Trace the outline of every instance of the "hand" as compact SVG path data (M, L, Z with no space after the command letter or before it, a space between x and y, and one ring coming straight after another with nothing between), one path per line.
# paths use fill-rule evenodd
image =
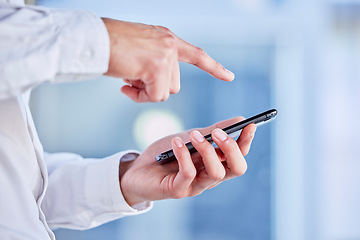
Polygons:
M211 58L201 49L190 44L179 38L167 28L159 26L154 26L137 23L126 22L110 19L103 19L110 36L110 59L108 71L105 75L121 78L128 84L122 87L122 92L127 96L136 102L150 102L165 101L169 96L169 94L176 94L180 89L180 74L178 61L186 62L192 64L209 73L216 78L226 81L230 81L234 79L234 74L227 70Z
M227 135L220 128L230 125L243 119L242 117L227 120L206 128L195 130L191 130L174 135L166 137L152 144L136 159L132 162L124 163L120 163L120 184L125 200L132 206L141 202L158 200L170 198L180 198L197 195L201 193L205 190L213 187L221 182L244 174L248 168L244 157L249 151L251 143L253 139L256 128L255 124L248 125L241 133L237 141L234 140ZM175 154L177 160L166 164L161 165L154 160L156 155L171 148L171 146ZM191 155L183 143L190 140L198 152ZM212 131L212 138L219 148L215 148L208 142L202 136L207 134Z

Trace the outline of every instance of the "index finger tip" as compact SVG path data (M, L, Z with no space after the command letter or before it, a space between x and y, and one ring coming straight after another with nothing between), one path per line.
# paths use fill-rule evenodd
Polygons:
M228 77L228 81L233 81L235 78L235 74L229 70L227 68L226 71Z

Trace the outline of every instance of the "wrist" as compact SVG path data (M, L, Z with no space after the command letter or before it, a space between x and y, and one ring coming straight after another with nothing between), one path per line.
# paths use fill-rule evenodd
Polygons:
M130 186L131 180L128 180L128 176L132 177L129 174L129 170L133 164L134 160L130 161L120 162L119 169L119 175L120 189L124 198L128 205L132 207L137 204L145 201L140 200L136 198L134 192L133 194L134 187Z
M124 186L125 184L123 180L123 178L125 174L131 166L133 162L134 161L128 161L124 162L120 162L119 167L119 177L120 189L126 202L131 206L134 204L131 204L130 199L128 192Z
M114 28L116 28L116 23L119 23L120 21L108 18L101 18L105 26L106 30L108 34L109 40L109 56L108 67L107 72L104 73L104 75L114 77L120 77L116 75L113 70L115 68L114 63L114 59L116 59L116 57L114 55L114 46L118 44L117 43L119 39L118 32L119 30Z

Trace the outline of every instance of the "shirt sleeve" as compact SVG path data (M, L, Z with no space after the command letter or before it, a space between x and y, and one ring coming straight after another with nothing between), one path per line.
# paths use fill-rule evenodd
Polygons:
M44 157L47 166L49 177L48 188L42 204L42 209L45 214L47 222L52 229L59 228L79 229L82 230L92 228L113 220L126 216L140 214L148 211L152 208L153 202L147 202L141 203L133 207L129 206L122 195L119 180L119 162L133 160L138 156L138 153L133 151L124 151L103 159L85 159L78 155L70 153L61 153L51 154L45 153Z
M110 50L109 35L103 22L100 18L89 12L83 11L50 9L50 8L27 6L20 6L0 4L0 100L16 96L35 86L45 82L59 82L78 81L97 77L106 72L108 68Z

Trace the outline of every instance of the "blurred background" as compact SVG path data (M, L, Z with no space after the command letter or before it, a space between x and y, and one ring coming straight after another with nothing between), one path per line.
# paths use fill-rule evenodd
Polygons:
M59 230L55 231L58 240L69 239L175 240L179 239L229 240L244 239L301 240L305 239L328 240L360 240L360 161L359 157L360 141L359 112L360 96L360 0L278 0L166 1L156 0L152 1L136 0L131 1L111 0L96 1L86 0L38 0L36 4L50 7L89 10L100 16L166 26L182 38L202 48L236 75L235 81L230 83L222 82L192 66L181 64L182 89L179 94L172 96L164 103L135 104L120 93L122 80L104 77L91 81L70 84L44 85L34 90L31 103L34 118L45 150L51 152L65 151L78 153L86 157L104 157L119 151L129 149L142 150L158 137L193 127L203 127L224 119L240 115L248 117L271 108L277 108L279 112L278 118L269 124L259 127L248 158L248 172L243 176L227 182L194 198L156 202L153 210L146 214L121 219L87 231Z

